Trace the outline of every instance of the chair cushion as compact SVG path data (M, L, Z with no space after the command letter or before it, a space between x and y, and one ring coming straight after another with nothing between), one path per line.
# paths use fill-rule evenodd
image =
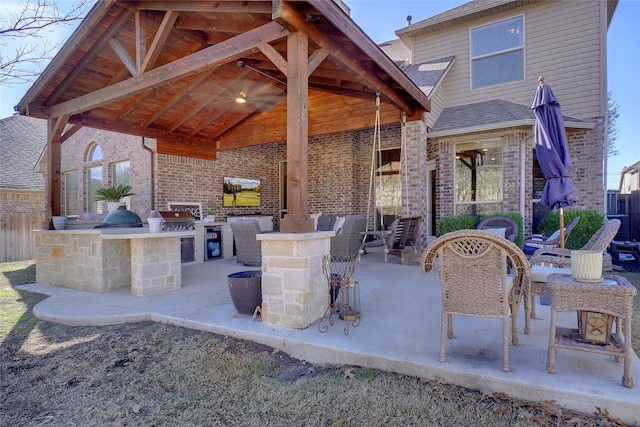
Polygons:
M321 215L318 219L317 227L316 230L319 231L332 231L335 220L336 217L332 215Z
M345 224L346 219L345 216L337 216L335 222L333 226L333 230L336 234L340 234Z
M554 273L565 274L571 274L572 272L571 268L568 267L564 268L540 265L536 264L531 267L531 282L537 282L546 283L547 279L549 275Z
M506 230L506 228L487 228L483 230L486 231L487 231L497 235L500 237L505 238Z

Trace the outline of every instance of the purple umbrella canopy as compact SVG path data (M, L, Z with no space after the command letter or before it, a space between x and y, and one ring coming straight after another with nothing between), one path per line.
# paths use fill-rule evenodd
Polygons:
M564 247L564 228L563 207L575 205L577 189L570 177L573 168L568 146L560 104L548 84L544 84L544 77L540 77L532 108L536 117L535 132L536 152L540 166L547 180L542 192L541 203L552 208L560 208L560 214L561 246Z
M550 86L544 83L544 78L541 78L536 93L532 108L536 117L535 133L536 151L540 166L547 180L544 187L541 198L541 203L552 208L564 207L574 205L577 190L570 177L573 169L568 147L561 107Z

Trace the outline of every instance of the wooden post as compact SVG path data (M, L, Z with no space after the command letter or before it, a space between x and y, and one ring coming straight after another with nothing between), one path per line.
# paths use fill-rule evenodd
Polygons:
M313 231L313 220L309 217L308 206L308 69L308 36L304 33L299 31L288 35L287 83L287 214L280 224L280 232L308 232Z

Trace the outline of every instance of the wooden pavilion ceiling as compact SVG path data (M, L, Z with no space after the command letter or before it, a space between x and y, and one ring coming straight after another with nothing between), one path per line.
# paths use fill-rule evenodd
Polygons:
M334 2L325 0L289 1L164 1L143 0L139 1L99 1L18 106L21 114L51 119L50 142L61 142L81 125L148 137L157 138L160 152L215 159L215 151L286 140L288 35L299 30L308 36L309 69L308 84L308 131L310 136L373 126L376 91L382 95L381 123L399 122L401 111L406 111L410 120L418 119L430 108L428 99ZM234 100L240 91L246 93L247 102L241 105ZM238 60L244 62L241 84Z

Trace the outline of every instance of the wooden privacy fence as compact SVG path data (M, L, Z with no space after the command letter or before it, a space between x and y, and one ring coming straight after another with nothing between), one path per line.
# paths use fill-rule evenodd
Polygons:
M41 229L41 225L44 220L44 214L40 213L0 213L0 262L8 262L35 259L36 255L34 244L34 240L33 229Z

